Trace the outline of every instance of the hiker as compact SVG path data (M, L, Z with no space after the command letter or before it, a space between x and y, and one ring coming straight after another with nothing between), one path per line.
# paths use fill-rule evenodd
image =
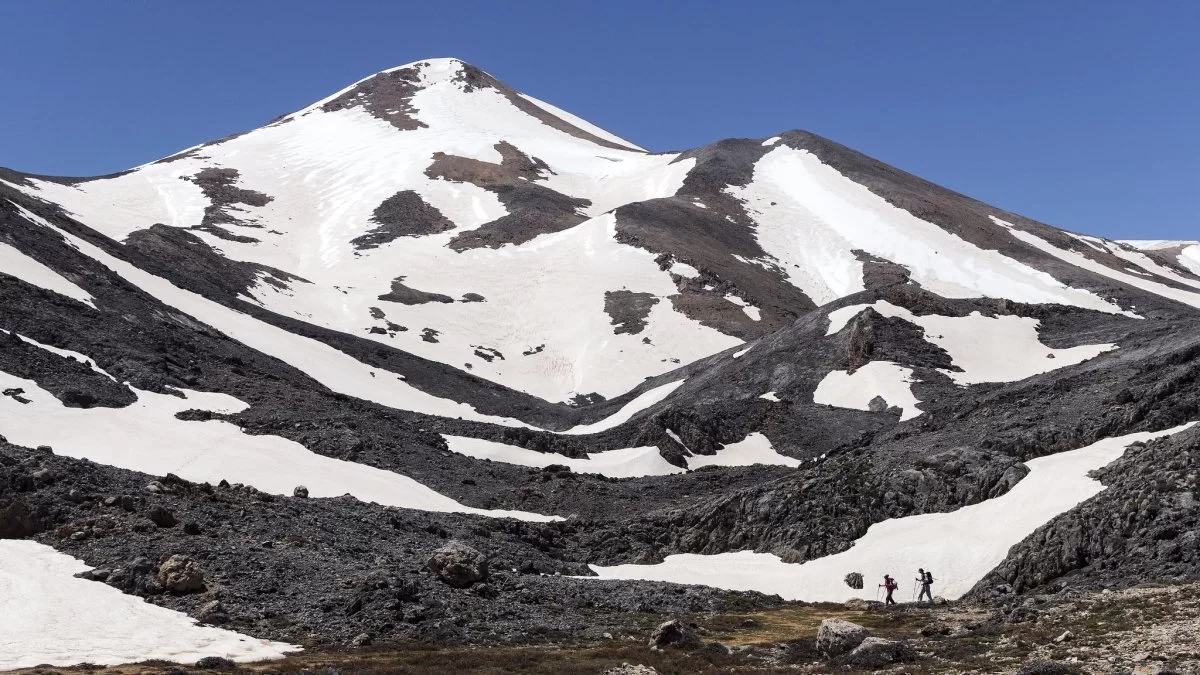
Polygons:
M931 593L931 586L933 582L933 578L931 572L926 571L922 568L919 568L917 581L920 585L920 594L917 599L917 603L927 598L932 605L933 601Z
M885 605L892 605L897 604L893 598L893 592L899 587L896 583L889 575L885 574L884 577L884 583L879 586L886 590L886 596Z

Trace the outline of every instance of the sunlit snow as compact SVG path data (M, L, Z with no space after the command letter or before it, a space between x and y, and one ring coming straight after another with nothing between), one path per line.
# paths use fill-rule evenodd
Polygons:
M101 583L74 578L74 574L91 569L84 563L44 545L29 540L0 540L0 669L28 668L39 665L66 666L89 663L101 666L156 659L193 664L203 657L216 656L242 661L278 659L300 647L250 637L226 630L200 625L183 613L160 607Z
M1016 228L1013 224L991 215L992 220L1007 229L1013 237L1074 266L1105 276L1123 283L1196 308L1200 308L1200 293L1179 289L1148 279L1117 270L1073 251L1062 249L1035 235Z
M82 302L94 308L92 295L47 266L8 244L0 242L0 274L6 274L36 286Z
M851 305L829 313L830 326L825 334L832 335L842 330L851 319L869 307L886 317L897 317L921 327L927 341L945 350L961 372L942 369L956 384L965 385L989 382L1010 382L1080 363L1118 347L1113 344L1081 345L1064 349L1057 349L1046 346L1038 338L1039 321L1032 318L1007 315L987 317L976 311L965 317L952 317L940 315L917 315L906 309L882 300L869 305Z
M756 164L752 182L745 186L731 186L727 191L744 201L757 222L756 235L759 243L789 276L789 280L819 305L864 290L862 278L863 267L852 251L861 250L906 267L915 281L930 291L949 298L993 297L1032 303L1055 303L1073 305L1110 313L1120 313L1120 308L1085 290L1071 288L1042 272L992 250L982 249L891 204L862 185L853 182L809 152L780 145L773 148Z
M124 408L69 408L34 382L0 371L0 389L20 388L32 403L24 404L10 397L0 398L0 434L13 443L30 447L49 444L55 453L158 476L172 473L191 481L216 483L221 480L252 485L263 492L289 495L298 484L307 486L312 497L333 497L350 494L363 501L427 511L464 513L538 521L555 520L552 516L516 511L469 508L401 474L313 453L300 444L277 436L244 434L238 426L221 420L186 421L175 418L176 413L191 409L233 414L248 407L244 402L223 394L179 390L182 397L136 390L138 401Z

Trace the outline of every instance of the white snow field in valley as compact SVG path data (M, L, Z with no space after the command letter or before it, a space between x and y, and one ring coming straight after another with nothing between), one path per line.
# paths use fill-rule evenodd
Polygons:
M257 661L283 658L286 653L300 651L297 646L253 638L227 630L197 625L195 620L179 612L154 605L104 584L76 578L72 575L92 569L80 561L42 544L25 540L0 540L0 669L30 668L39 665L66 666L87 663L103 666L156 659L193 663L204 657L219 656L237 661Z
M1195 423L1162 431L1138 433L1105 439L1089 446L1027 461L1030 472L1004 495L947 513L930 513L875 523L847 551L798 564L783 563L777 555L744 551L714 555L680 554L667 556L663 563L652 565L589 566L601 580L633 579L704 585L732 590L750 590L779 595L785 599L815 602L842 602L854 598L875 599L874 583L881 583L884 574L890 574L902 584L896 599L908 599L918 567L933 571L936 579L934 593L951 600L961 597L1005 558L1009 548L1058 515L1101 492L1105 487L1087 474L1120 458L1129 445L1179 433ZM842 581L849 572L861 572L867 581L865 590L852 589Z
M877 397L882 398L889 407L896 406L902 409L901 421L919 416L922 412L916 405L920 403L911 390L911 385L914 381L912 369L891 362L872 361L850 373L843 371L832 371L823 378L814 391L813 397L814 403L866 411L870 409L870 403Z

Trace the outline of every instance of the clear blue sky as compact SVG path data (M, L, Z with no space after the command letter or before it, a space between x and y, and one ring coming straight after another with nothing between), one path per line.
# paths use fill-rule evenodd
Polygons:
M195 144L259 125L386 67L430 57L457 55L534 96L548 100L652 150L683 149L727 137L763 137L791 128L808 129L973 197L1068 229L1125 238L1200 238L1200 1L1001 1L997 0L788 2L514 1L497 2L217 1L41 1L0 3L0 165L41 174L90 175L120 170Z

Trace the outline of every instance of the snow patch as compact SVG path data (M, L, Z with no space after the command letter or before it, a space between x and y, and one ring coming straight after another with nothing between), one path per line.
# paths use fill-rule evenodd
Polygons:
M1175 288L1147 279L1114 269L1073 251L1062 249L1035 235L1018 229L1012 224L993 216L988 216L997 224L1007 229L1013 237L1042 251L1073 265L1163 297L1200 309L1200 294Z
M962 596L1005 558L1009 549L1045 523L1104 490L1103 484L1087 475L1119 458L1130 444L1179 433L1191 424L1159 432L1139 433L1102 440L1090 446L1028 461L1030 473L1004 495L948 513L934 513L889 520L874 524L848 551L799 564L784 563L776 555L747 551L710 555L688 554L671 555L658 565L589 566L603 580L647 580L704 585L726 589L778 594L785 599L815 602L842 602L854 598L875 599L874 579L880 582L886 572L904 584L897 597L908 597L913 582L904 583L919 567L932 571L936 579L933 593L953 600ZM868 581L865 590L850 589L842 579L850 571L861 572Z
M443 434L449 448L454 452L475 458L539 468L551 465L566 465L574 472L598 474L615 478L669 475L686 471L667 462L655 446L628 448L589 453L586 458L575 458L553 453L543 453L494 441Z
M757 162L751 184L727 188L729 193L743 201L757 224L756 236L760 246L780 263L789 280L819 305L864 290L862 279L863 267L852 252L858 249L908 268L913 280L934 293L950 298L993 297L1027 302L1068 304L1110 313L1120 313L1120 308L1085 290L1071 288L1042 272L992 250L984 250L937 226L892 205L863 186L847 178L808 152L777 145Z
M685 277L686 278L695 278L699 276L699 270L693 266L682 262L675 262L668 269L669 273Z
M683 384L685 380L678 380L652 388L642 393L627 403L614 414L595 423L577 426L559 433L570 435L580 435L596 433L614 428L630 420L635 415L667 398L673 391Z
M647 150L615 135L575 115L546 102L524 94L520 94L521 98L565 121L571 125L594 136L630 149L642 152L648 152Z
M850 373L846 371L833 371L827 374L818 385L813 395L814 403L866 411L870 409L870 402L878 396L883 398L889 405L902 408L901 422L919 416L923 412L916 406L920 402L912 392L911 385L914 381L912 369L888 361L872 361Z
M157 659L191 664L207 656L218 656L244 662L283 658L286 653L300 651L298 646L254 638L226 630L200 625L186 614L155 605L101 583L74 578L75 574L92 569L81 561L42 544L26 540L0 540L0 641L0 669L28 668L43 664L63 667L86 663L103 666Z
M774 465L792 467L801 466L801 460L785 456L776 451L768 438L762 433L752 432L744 439L735 443L727 444L713 455L692 455L685 458L690 471L706 466L724 466L729 467L759 465Z
M25 282L76 300L95 309L94 299L89 293L54 270L6 243L0 242L0 274L7 274Z
M774 402L779 402L780 400L774 391L769 391L759 396L759 398Z
M885 317L900 318L923 328L926 341L945 350L962 371L940 370L960 386L988 382L1011 382L1083 362L1118 347L1114 344L1082 345L1064 349L1050 348L1040 342L1038 335L1039 321L1032 318L1007 315L987 317L976 311L965 317L934 315L919 316L904 308L882 300L870 305L851 305L829 313L830 326L825 335L832 335L844 329L849 320L869 307Z

